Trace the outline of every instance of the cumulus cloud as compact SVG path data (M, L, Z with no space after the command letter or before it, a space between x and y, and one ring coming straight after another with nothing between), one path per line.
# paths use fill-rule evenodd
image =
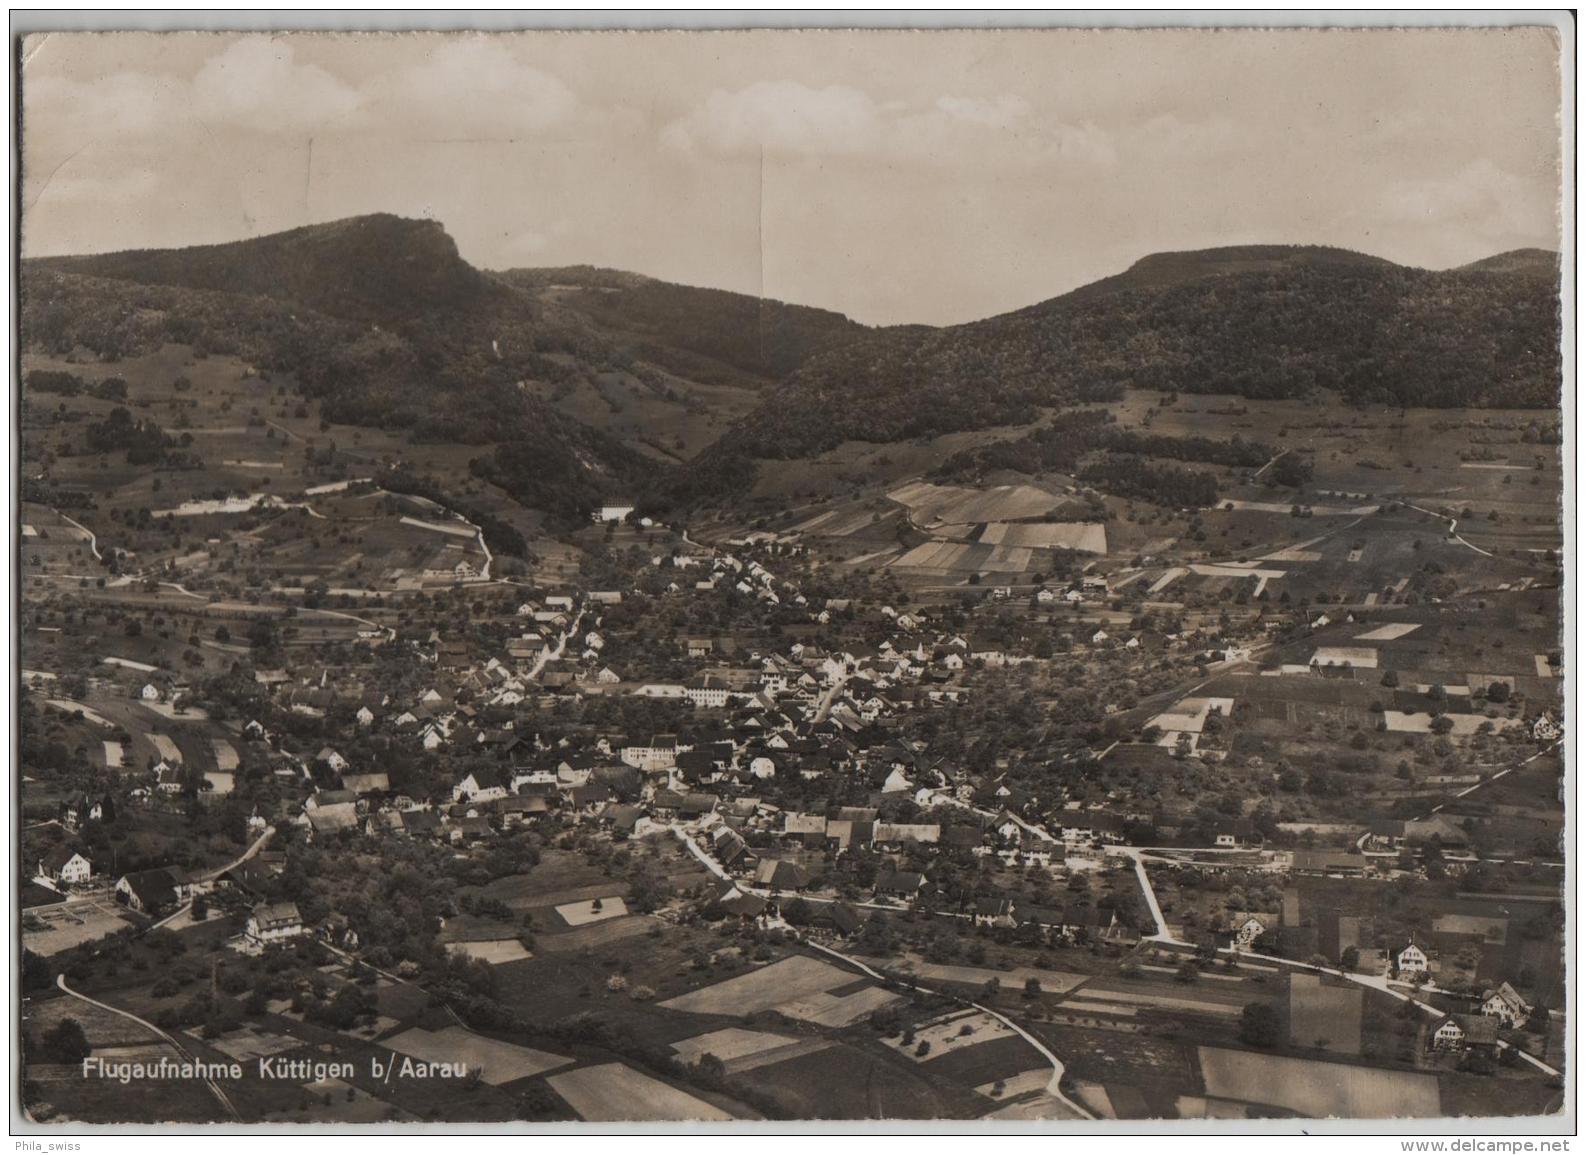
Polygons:
M508 137L539 133L570 121L579 111L579 100L570 88L556 76L522 63L506 45L485 38L447 39L439 42L422 62L377 76L368 84L361 116L372 126L384 125L407 132L418 126L422 131L464 137Z
M1387 187L1382 203L1389 219L1408 224L1440 226L1453 225L1494 234L1523 233L1537 229L1539 211L1550 211L1537 196L1538 184L1501 168L1483 157L1446 176L1429 179L1401 180Z
M540 133L570 121L581 109L577 95L557 77L520 62L506 45L481 38L443 39L418 62L397 66L355 84L314 63L302 60L289 39L253 36L232 41L200 66L190 81L173 74L128 72L87 79L44 73L24 78L28 116L42 126L39 133L60 141L120 136L169 136L199 128L283 135L344 132L496 139Z
M192 112L206 123L271 132L293 132L313 129L344 119L362 104L361 93L318 66L296 62L291 44L277 38L251 37L233 42L221 53L205 62L191 82Z
M735 91L716 90L700 104L662 129L662 143L683 153L702 152L731 157L764 154L787 157L865 156L885 160L1028 164L1061 161L1109 164L1117 157L1107 132L1091 123L1076 125L1040 119L1021 96L1006 94L989 99L946 95L924 107L897 101L880 102L862 89L839 85L816 88L792 81L760 81Z

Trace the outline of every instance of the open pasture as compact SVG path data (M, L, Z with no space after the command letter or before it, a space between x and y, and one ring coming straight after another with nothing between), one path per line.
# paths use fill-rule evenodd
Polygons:
M739 1017L798 1003L853 984L855 975L823 961L801 955L792 955L775 963L668 1000L659 1004L669 1009L700 1014L727 1015ZM813 1014L830 1009L828 1004L812 1004L805 1008Z
M890 491L887 497L908 508L912 520L922 526L1008 521L1042 517L1065 503L1066 499L1030 485L1009 485L978 489L955 486L941 486L922 481L914 481Z
M618 1063L609 1063L575 1070L549 1077L547 1082L585 1122L727 1121L733 1118L729 1113L686 1092Z
M1368 1119L1437 1117L1440 1113L1437 1077L1425 1074L1202 1046L1198 1049L1207 1096L1281 1107L1308 1118L1351 1118Z
M471 1072L478 1071L483 1082L496 1086L556 1069L572 1061L568 1058L481 1036L457 1025L437 1031L414 1027L382 1042L382 1046L421 1061L463 1064Z

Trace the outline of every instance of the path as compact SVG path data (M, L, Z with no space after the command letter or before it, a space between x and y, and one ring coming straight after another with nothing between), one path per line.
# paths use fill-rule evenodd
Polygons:
M1064 1064L1046 1045L1008 1016L984 1005L968 1000L957 1000L1003 1023L1020 1036L1050 1063L1054 1072L1043 1090L1083 1120L1095 1120L1095 1115L1067 1097L1061 1089L1060 1084L1066 1069ZM854 967L869 976L883 982L900 982L921 993L934 996L940 993L914 982L892 979L859 960L812 940L805 940L805 944Z
M97 538L93 532L59 510L55 510L56 514L64 521L76 528L87 536L92 556L102 563L103 558L97 546Z
M57 985L66 995L137 1023L169 1044L185 1062L195 1061L192 1055L175 1037L148 1021L132 1013L105 1003L74 990L67 983L65 974L57 976ZM204 1082L221 1105L234 1120L241 1122L242 1116L223 1089L213 1079L205 1078Z
M568 641L579 629L585 610L581 607L571 624L560 636L556 645L542 650L531 669L526 676L526 680L532 681L538 678L549 661L560 659L564 652Z
M1449 525L1447 533L1448 537L1461 543L1484 557L1493 558L1495 555L1477 547L1456 533L1458 519L1453 517L1435 512L1406 502L1407 507L1432 517L1441 519L1443 517L1448 516Z
M1446 801L1437 805L1416 821L1423 821L1442 810L1450 802L1465 797L1515 771L1558 748L1562 741L1561 739L1536 752L1529 757L1508 767L1501 771L1456 793Z

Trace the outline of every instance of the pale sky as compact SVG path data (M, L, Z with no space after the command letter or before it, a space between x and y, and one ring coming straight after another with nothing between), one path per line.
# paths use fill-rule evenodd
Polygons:
M1122 269L1148 252L1256 242L1342 245L1421 267L1442 268L1521 246L1559 247L1559 55L1553 29L1458 31L1184 31L549 33L476 35L59 33L24 44L22 239L25 256L221 242L378 210L443 221L467 260L486 268L586 263L838 309L866 323L965 321L1025 306Z

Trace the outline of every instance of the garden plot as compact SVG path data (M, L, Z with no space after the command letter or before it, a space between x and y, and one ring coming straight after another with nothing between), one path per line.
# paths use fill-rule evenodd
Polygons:
M210 740L218 771L229 773L235 771L239 765L239 757L237 751L226 738L217 737Z
M1441 1113L1437 1078L1432 1075L1201 1046L1198 1050L1207 1097L1275 1105L1311 1118L1344 1118L1365 1119L1438 1117Z
M1407 713L1398 711L1384 710L1382 715L1385 728L1390 732L1413 733L1431 733L1432 715L1425 713ZM1452 727L1450 736L1463 738L1475 735L1484 723L1491 723L1496 730L1521 725L1516 721L1504 719L1490 719L1480 714L1445 714Z
M1179 567L1171 567L1162 574L1149 588L1148 593L1154 594L1160 592L1187 573L1186 569Z
M917 481L891 491L887 497L907 507L913 520L922 525L945 524L964 524L999 521L1012 521L1043 516L1064 503L1063 498L1029 485L1000 486L982 489L938 485Z
M120 742L104 741L103 746L105 764L108 769L120 769L124 764L124 748Z
M496 1086L556 1069L573 1061L568 1058L480 1036L456 1025L437 1031L414 1027L382 1043L391 1050L425 1062L441 1062L465 1065L470 1072L479 1072L481 1081Z
M1172 710L1155 716L1148 721L1147 727L1154 726L1167 733L1201 733L1210 714L1215 709L1225 718L1230 716L1234 707L1234 699L1218 697L1194 697L1181 700Z
M982 544L1050 549L1061 549L1103 555L1107 553L1105 525L1097 523L1016 523L997 522L987 524L977 540Z
M735 1074L786 1061L822 1050L834 1045L830 1039L786 1036L734 1028L727 1028L671 1044L680 1062L693 1065L708 1053L720 1059L729 1074Z
M28 919L23 922L23 944L37 955L50 956L88 942L96 941L134 924L131 917L119 906L110 902L91 901L69 903L30 910ZM36 928L31 924L35 918L43 925Z
M1375 648L1367 647L1322 646L1317 649L1310 660L1310 665L1327 666L1337 666L1348 665L1358 669L1375 669L1378 665L1378 652Z
M1354 640L1361 641L1391 641L1404 637L1420 628L1420 623L1388 623L1363 633L1356 635Z
M59 997L40 1000L30 1000L22 1005L22 1021L28 1032L40 1038L66 1019L76 1020L83 1029L88 1041L96 1054L103 1054L111 1047L142 1047L161 1043L160 1039L153 1031L129 1018L106 1008L69 997Z
M614 894L593 898L586 902L582 901L564 904L555 907L556 912L569 926L578 927L611 919L626 916L628 912L624 900Z
M892 1038L882 1040L889 1046L916 1062L928 1062L967 1048L1009 1037L1017 1037L1008 1025L984 1012L975 1011L950 1015L922 1024L916 1028L914 1040L907 1044ZM922 1054L921 1043L926 1045Z
M788 1017L832 1028L846 1027L863 1020L882 1008L902 1001L901 997L874 986L868 986L853 993L841 996L823 992L779 1004L775 1010Z
M204 778L216 796L229 794L233 791L235 783L235 777L233 773L216 771L205 771Z
M719 1108L683 1091L638 1072L619 1062L576 1069L547 1079L551 1087L586 1122L630 1121L639 1122L682 1121L729 1121L733 1117Z
M304 1041L291 1036L264 1032L252 1027L243 1027L208 1041L208 1044L231 1058L247 1063L257 1059L284 1053L305 1046Z
M516 939L500 939L465 942L454 942L446 944L446 950L450 954L495 965L530 959L534 956Z
M713 1055L725 1063L734 1060L781 1048L797 1041L792 1037L731 1027L688 1038L672 1044L679 1060L691 1066L707 1054Z
M780 1007L785 1004L851 985L855 980L852 974L827 963L802 955L793 955L770 965L670 999L658 1004L669 1009L694 1013L740 1017Z
M172 764L180 764L184 761L182 752L178 746L169 736L151 732L148 736L149 740L162 760Z
M986 1083L975 1088L978 1093L989 1098L1007 1100L1030 1093L1042 1091L1049 1085L1054 1071L1049 1067L1030 1070L1000 1081L1001 1092L998 1092L999 1082Z
M79 714L87 721L108 729L115 729L115 724L88 707L68 699L47 699L47 704L56 709L68 714Z

